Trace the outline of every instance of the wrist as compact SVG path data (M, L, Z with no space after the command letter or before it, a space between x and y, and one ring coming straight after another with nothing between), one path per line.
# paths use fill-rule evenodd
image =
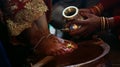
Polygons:
M112 17L108 18L102 17L100 18L101 28L102 31L111 29L111 28L115 27L114 18Z
M90 8L89 8L91 13L98 15L100 15L103 10L104 9L102 4L100 3L98 3L98 4Z
M110 18L100 17L100 19L101 31L107 30L110 29L111 25L110 27Z

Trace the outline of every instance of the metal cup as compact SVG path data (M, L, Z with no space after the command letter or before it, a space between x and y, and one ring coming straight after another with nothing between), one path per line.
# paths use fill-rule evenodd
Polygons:
M73 6L69 6L65 8L62 13L63 17L68 20L69 19L73 19L76 15L77 17L77 15L79 11L79 9L77 7Z
M77 7L73 6L69 6L67 7L63 10L62 14L65 20L78 20L83 19L81 15L79 15L79 9ZM79 25L74 24L72 25L68 28L62 29L65 30L73 30L77 29L81 27L81 25L77 26ZM66 22L67 24L67 21Z

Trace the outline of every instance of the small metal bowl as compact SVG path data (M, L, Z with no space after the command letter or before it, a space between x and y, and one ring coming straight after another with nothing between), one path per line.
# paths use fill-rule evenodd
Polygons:
M62 13L63 17L67 19L71 19L77 15L79 11L79 9L77 7L73 6L69 6L65 8Z

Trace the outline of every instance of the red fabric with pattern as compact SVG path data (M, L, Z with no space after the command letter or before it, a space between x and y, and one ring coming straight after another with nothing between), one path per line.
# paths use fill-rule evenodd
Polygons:
M9 2L10 6L17 5L18 8L14 10L13 9L13 14L16 14L19 10L23 9L25 5L29 0L21 1L20 3L20 0L10 0Z

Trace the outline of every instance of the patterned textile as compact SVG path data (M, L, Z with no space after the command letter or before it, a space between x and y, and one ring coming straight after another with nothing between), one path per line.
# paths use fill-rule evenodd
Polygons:
M7 23L10 33L12 36L16 36L20 34L21 32L27 28L31 27L32 22L41 16L48 10L47 7L43 1L44 0L9 0L9 9L10 9L12 13L12 17L9 17L6 22L7 22Z

